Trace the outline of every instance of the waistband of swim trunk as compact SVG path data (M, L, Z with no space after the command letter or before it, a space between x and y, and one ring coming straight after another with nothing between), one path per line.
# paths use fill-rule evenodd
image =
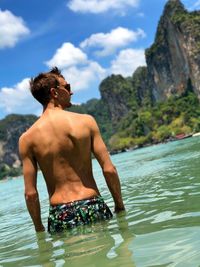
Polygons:
M103 197L99 195L92 197L87 199L77 200L65 203L63 203L55 205L50 205L49 209L50 208L52 210L59 208L68 208L73 207L79 205L83 205L83 204L87 205L88 204L92 204L96 202L102 202L103 204L104 200Z

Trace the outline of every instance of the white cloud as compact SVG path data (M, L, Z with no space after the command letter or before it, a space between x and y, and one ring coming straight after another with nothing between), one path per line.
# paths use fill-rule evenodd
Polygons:
M140 12L136 14L138 16L136 17L141 17L141 18L145 17L145 14L142 12Z
M114 53L117 48L128 46L127 45L132 42L136 42L139 38L143 38L145 37L145 33L142 29L138 29L135 32L126 28L120 27L117 28L112 30L111 32L107 33L101 33L93 34L88 38L81 42L80 46L81 48L94 47L99 47L103 48L95 53L100 56L106 56Z
M20 38L26 35L30 32L28 28L26 27L24 22L22 18L21 17L17 17L7 10L3 11L0 8L0 50L1 48L10 47L14 47L17 42L18 42Z
M98 63L90 60L88 60L87 56L81 49L76 47L70 43L64 43L56 52L54 56L48 61L46 63L49 67L58 66L62 71L62 73L66 80L72 84L73 91L78 91L86 89L90 86L90 84L96 81L99 81L106 76L106 70L101 67Z
M87 65L83 67L79 67L79 68L75 66L63 70L62 73L66 79L67 80L69 80L72 85L72 91L75 92L82 90L88 89L93 82L97 82L102 80L102 79L106 77L106 70L104 69L96 62L90 61Z
M199 8L200 6L200 0L198 0L198 2L197 0L193 6L195 8Z
M0 100L1 98L0 106L0 110L2 110L2 113L7 114L11 113L26 114L34 114L38 115L40 114L42 110L42 106L34 99L29 90L29 80L30 79L26 78L12 88L5 87L0 89Z
M120 52L116 58L116 59L111 62L111 63L110 73L116 74L120 74L125 77L130 76L134 73L133 72L137 69L137 67L146 65L145 58L144 50L140 49L127 49L120 51Z
M46 65L50 67L52 67L56 66L59 68L64 68L72 66L78 64L83 64L83 63L87 62L87 55L80 50L80 49L75 47L73 44L69 43L63 43L63 45L58 49L52 59L46 62Z
M122 12L127 8L130 7L136 7L139 5L139 1L141 0L71 0L67 5L71 10L75 12L88 13L92 13L96 14L106 12L112 10L114 10Z

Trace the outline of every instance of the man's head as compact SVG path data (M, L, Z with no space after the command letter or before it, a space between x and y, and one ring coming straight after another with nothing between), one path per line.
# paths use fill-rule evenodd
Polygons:
M66 89L70 95L72 94L70 90L70 86L66 82L60 70L56 67L53 68L53 69L48 72L44 73L40 73L39 75L34 78L33 77L30 81L30 89L32 94L34 98L40 102L43 106L45 106L49 103L52 98L53 97L58 98L58 93L59 88L66 87L67 84L69 88Z

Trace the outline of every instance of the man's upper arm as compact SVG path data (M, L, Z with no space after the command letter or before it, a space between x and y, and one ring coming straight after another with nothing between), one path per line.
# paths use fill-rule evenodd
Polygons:
M91 135L92 143L92 151L94 155L98 161L102 168L104 168L106 164L110 164L111 162L109 154L106 146L102 138L97 124L94 118L91 117L91 127L92 137Z
M27 136L22 135L19 140L19 151L23 166L23 171L25 188L25 192L30 194L35 192L36 191L37 177L37 163L35 159L31 150L30 145L26 137Z

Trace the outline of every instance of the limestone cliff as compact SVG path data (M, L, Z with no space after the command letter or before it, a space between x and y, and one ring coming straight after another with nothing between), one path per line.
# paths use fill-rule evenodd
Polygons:
M194 91L200 99L200 30L200 12L187 12L179 0L169 0L165 6L163 14L160 19L154 43L150 48L146 50L146 58L148 74L148 78L153 97L155 101L160 101L164 100L174 93L180 95L187 90L188 86L192 87Z
M104 104L108 111L108 116L110 117L112 125L114 130L117 130L120 122L123 117L125 117L139 109L142 106L152 105L152 97L151 90L149 90L147 71L147 67L140 67L133 73L132 77L125 78L120 75L112 75L101 82L100 87L101 98Z
M188 89L193 90L200 100L200 15L200 11L190 12L187 11L179 0L169 0L166 4L158 25L154 43L145 52L147 67L140 67L134 72L132 77L126 78L119 75L112 75L104 80L100 86L101 96L104 102L108 107L110 116L113 124L115 124L130 112L130 109L134 109L146 105L164 101L172 95L182 96Z
M27 116L11 114L13 115L8 115L7 117L2 120L0 120L0 169L6 167L4 166L18 168L21 164L19 159L18 146L18 140L21 134L26 131L27 127L28 128L36 121L37 117L33 115L25 115Z
M117 123L123 116L127 114L130 109L132 105L132 100L135 99L135 93L132 89L131 82L132 81L128 80L120 75L112 75L101 82L100 87L100 91L102 100L108 108L109 112L108 114L111 119L114 128Z

